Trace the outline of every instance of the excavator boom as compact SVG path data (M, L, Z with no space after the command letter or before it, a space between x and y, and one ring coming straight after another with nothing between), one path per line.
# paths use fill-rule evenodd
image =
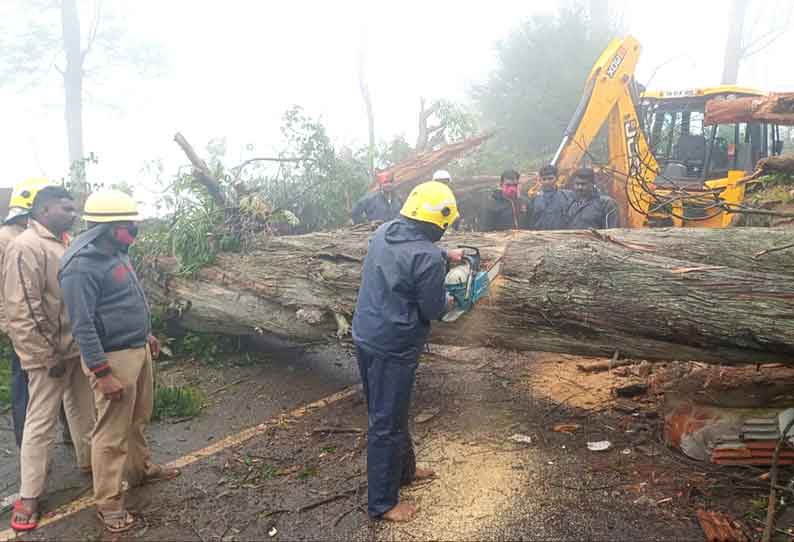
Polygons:
M617 201L621 210L621 227L643 227L647 221L647 211L651 201L649 194L658 168L640 124L635 105L636 99L633 75L640 55L641 47L636 38L629 37L613 40L596 62L588 77L582 98L566 130L562 141L552 161L560 173L560 184L566 183L571 173L580 163L603 126L608 122L609 159L612 181L610 193Z

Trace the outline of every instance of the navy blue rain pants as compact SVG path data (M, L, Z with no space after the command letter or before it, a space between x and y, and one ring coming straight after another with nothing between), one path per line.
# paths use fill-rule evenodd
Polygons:
M22 438L26 416L26 412L29 400L28 385L28 377L26 372L22 370L19 357L12 349L11 364L11 381L10 385L12 414L14 431L17 447L21 447Z
M399 503L399 486L411 483L415 477L416 465L415 454L408 426L410 401L418 360L406 361L374 354L357 346L358 363L368 410L367 470L368 482L368 512L370 517L378 518Z

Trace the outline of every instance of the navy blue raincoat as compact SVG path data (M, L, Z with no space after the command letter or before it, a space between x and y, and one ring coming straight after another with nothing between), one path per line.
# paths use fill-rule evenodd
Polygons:
M444 285L446 266L442 251L435 246L419 224L403 217L381 225L373 236L364 265L356 310L353 321L353 338L356 345L359 367L368 409L368 511L371 517L379 517L399 503L399 485L412 482L415 474L415 457L408 426L410 399L419 358L430 329L430 322L439 319L445 310L446 296Z
M397 217L402 206L402 202L396 193L386 194L382 189L366 194L355 203L351 211L352 220L356 224L377 221L386 221L394 219Z

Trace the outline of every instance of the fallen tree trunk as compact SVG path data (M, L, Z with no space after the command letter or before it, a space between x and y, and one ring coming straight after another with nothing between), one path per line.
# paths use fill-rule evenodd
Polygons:
M794 250L775 252L754 261L752 255L783 240L784 233L764 228L737 230L614 230L607 232L513 232L505 234L463 234L446 237L444 245L470 244L481 247L485 260L504 259L502 275L492 287L492 293L474 311L454 324L433 323L432 340L440 343L482 345L607 357L618 349L625 358L694 360L728 364L771 362L794 364L794 281L791 274ZM215 264L190 277L173 275L173 262L160 261L157 280L146 280L151 300L169 306L166 316L193 330L233 334L265 333L304 343L331 340L343 316L348 322L354 309L361 268L371 230L361 227L349 230L269 239L245 254L222 254Z
M705 125L759 122L782 125L794 125L794 93L776 93L769 95L738 98L733 100L709 100L706 104L704 123Z

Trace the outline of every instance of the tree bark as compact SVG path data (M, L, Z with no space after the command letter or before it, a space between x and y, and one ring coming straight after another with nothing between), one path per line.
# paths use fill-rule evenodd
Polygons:
M627 358L695 360L727 364L777 362L794 365L794 282L791 262L794 251L779 251L754 260L756 252L779 245L789 233L763 228L739 230L614 230L604 233L581 231L450 235L443 244L450 247L465 243L481 247L485 262L503 257L502 275L493 284L490 296L454 324L434 323L431 341L461 345L495 345L509 348L608 357L617 349ZM166 317L196 331L236 334L263 333L303 343L332 340L341 316L349 321L354 309L361 269L371 228L361 227L347 230L268 239L246 254L221 254L215 264L190 277L170 275L169 262L161 260L145 281L152 301L167 306Z
M732 0L729 25L728 36L725 49L723 73L722 75L721 84L737 84L740 65L743 54L743 46L742 42L743 36L744 21L750 0Z
M73 191L79 196L86 194L86 183L85 167L83 161L85 157L84 148L82 115L82 95L84 55L81 46L81 33L79 16L76 0L63 0L61 6L63 44L66 61L66 66L62 73L64 81L65 97L65 118L68 147L68 155L73 186Z
M758 96L739 98L732 100L712 100L706 103L704 125L743 123L765 123L790 126L794 124L794 91L786 93L777 93L764 96Z

